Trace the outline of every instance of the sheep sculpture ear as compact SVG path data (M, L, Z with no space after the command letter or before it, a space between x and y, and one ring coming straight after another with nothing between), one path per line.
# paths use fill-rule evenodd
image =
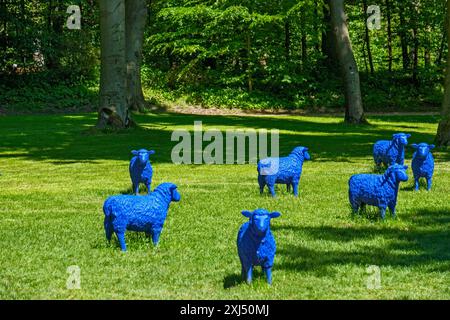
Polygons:
M411 144L411 148L412 146L415 150L416 148L417 150L418 146L417 144Z
M153 150L149 150L148 153L150 155L155 154L155 151Z
M272 212L269 214L270 218L276 218L281 216L281 213L279 212Z
M406 134L406 137L409 138L411 137L411 134Z
M138 155L138 151L134 150L133 150L130 152L134 155Z
M435 146L436 145L432 144L430 145L429 146L430 151L431 150L435 148Z
M251 218L253 214L253 212L245 210L241 212L242 214L243 215L248 218Z

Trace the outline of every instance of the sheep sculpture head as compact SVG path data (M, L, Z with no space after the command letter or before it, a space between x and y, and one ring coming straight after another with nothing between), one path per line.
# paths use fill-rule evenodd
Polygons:
M426 159L429 154L430 154L431 150L435 148L435 145L431 144L432 145L428 145L427 143L422 143L418 144L414 144L410 145L416 150L415 156L420 159Z
M406 146L408 143L408 138L411 137L411 134L399 133L395 133L397 134L393 134L393 139L398 145L402 146Z
M388 167L385 174L387 177L391 177L394 181L400 182L403 182L408 180L408 176L406 172L408 168L408 166L404 165L395 164Z
M255 234L261 237L265 235L270 228L270 221L272 218L276 218L282 215L278 212L270 212L264 209L257 209L253 211L242 211L242 214L249 219L251 231Z
M139 149L141 150L132 150L132 152L131 152L133 155L138 157L138 161L140 165L144 166L148 163L149 159L149 156L155 153L155 151L153 150Z
M300 146L295 148L294 148L291 153L292 154L303 160L311 160L311 157L308 151L308 149L309 148Z
M170 198L170 201L179 202L181 198L181 196L177 190L177 186L175 184L166 182L168 183L163 183L159 185L155 188L153 192L158 192L163 194L167 194Z

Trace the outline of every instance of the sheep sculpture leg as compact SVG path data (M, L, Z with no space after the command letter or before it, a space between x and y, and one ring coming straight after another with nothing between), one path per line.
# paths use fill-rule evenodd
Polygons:
M432 187L432 177L428 177L430 178L427 178L427 191L430 191Z
M396 205L395 203L391 203L387 205L389 206L388 207L390 211L392 216L395 217L396 217L396 214L395 209Z
M122 251L127 251L125 239L125 232L123 231L116 231L116 234L119 241L120 246Z
M353 213L356 214L359 212L360 203L351 197L350 198L350 202L352 209Z
M133 184L133 191L137 196L139 193L139 183L135 184Z
M296 198L298 195L298 193L299 181L295 181L292 183L293 187L293 193Z
M380 214L383 221L385 219L386 207L385 205L381 205L379 208L380 210Z
M275 190L275 186L273 183L272 185L268 185L270 193L272 197L276 197Z
M246 275L245 273L246 279L246 281L249 285L252 281L253 269L253 266L250 265L246 271Z
M419 189L419 178L415 178L414 187L415 191L418 191Z
M112 233L113 235L113 230L109 217L106 217L105 215L104 223L105 233L107 240L107 241L111 241Z
M151 182L147 182L149 183L146 183L147 191L148 194L152 193L151 192Z
M159 239L162 231L162 226L154 226L152 230L152 241L155 246L159 243Z
M263 270L265 274L267 279L267 282L270 286L272 283L272 268L270 267L265 267L267 268L263 268Z
M260 189L260 194L263 194L265 184L264 179L264 177L260 175L258 177L258 182Z

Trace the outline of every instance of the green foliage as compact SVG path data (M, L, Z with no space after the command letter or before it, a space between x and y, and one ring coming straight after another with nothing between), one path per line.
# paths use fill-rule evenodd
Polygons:
M14 1L1 1L0 28L0 73L7 74L11 73L13 64L18 66L17 73L22 74L46 71L47 83L57 79L74 83L79 81L96 79L98 75L99 40L98 29L98 9L94 1L88 0L57 0L44 2L35 0L30 1L14 0ZM81 30L71 30L66 27L66 22L69 15L66 11L67 7L73 4L79 5L81 10Z
M147 91L158 95L148 97L159 103L181 100L203 106L235 107L249 109L301 109L326 110L343 107L342 81L336 73L337 62L330 60L326 49L327 7L322 0L241 0L158 0L148 2L150 15L145 37L142 72ZM55 0L46 2L15 0L0 2L0 72L4 86L2 97L9 100L0 101L4 109L33 109L33 100L18 97L33 96L48 94L53 109L51 86L66 84L71 87L83 84L88 92L99 81L99 11L94 0ZM374 73L370 69L365 25L367 17L361 1L346 1L346 7L353 50L361 74L363 101L366 111L438 111L442 96L443 70L447 53L446 36L444 32L445 3L439 0L399 1L380 1L382 19L380 30L370 30L369 34ZM82 12L81 30L70 30L65 27L67 15L65 10L69 4L80 4ZM392 71L388 71L389 62L387 17L390 9L391 20ZM41 66L33 58L34 52L42 55L45 65ZM61 109L75 106L75 101L60 101ZM25 81L32 87L25 89L23 79L32 77L39 81ZM40 110L46 100L40 97L35 104ZM402 54L402 38L406 45L407 55ZM17 64L19 69L13 77L12 64ZM417 44L417 54L413 50Z
M91 111L97 109L98 97L98 89L95 82L90 82L86 80L75 82L70 78L63 80L57 77L54 77L55 73L50 71L17 76L0 77L0 114L3 112L12 113L57 112ZM49 78L54 79L54 81L48 81Z
M282 75L277 79L285 90L276 90L255 90L251 92L233 85L240 79L229 78L227 83L222 86L192 85L179 86L175 89L168 88L165 81L165 73L160 70L145 67L144 82L146 96L151 104L158 105L190 104L204 107L233 108L252 110L291 110L296 109L309 110L317 112L330 112L341 111L344 103L341 79L330 74L328 79L322 79L318 82L317 78L298 76L294 79L289 75ZM370 75L363 72L361 78L362 92L365 110L369 112L428 112L438 110L442 97L442 79L437 72L431 73L427 81L435 86L422 86L418 87L408 81L403 79L401 75L385 71ZM267 86L274 84L276 82L269 82Z
M267 108L313 108L342 107L343 102L341 81L330 66L322 47L323 35L327 28L324 12L327 8L322 1L303 0L299 1L181 1L152 2L153 25L148 31L144 56L147 70L151 70L159 80L157 87L152 85L153 81L147 82L155 90L170 90L176 99L188 95L187 102L208 106L234 107L256 109ZM446 55L446 49L442 39L444 16L442 2L430 0L421 0L417 8L406 2L380 2L382 17L382 29L369 31L375 74L369 74L367 44L365 37L366 16L362 2L351 2L346 6L355 56L362 74L363 103L368 111L409 110L439 109L440 104L442 76L442 64ZM387 72L388 66L387 45L388 40L386 15L389 8L391 12L392 72ZM408 48L409 65L403 68L400 36L403 32ZM411 62L415 40L411 35L413 29L417 30L418 52L418 63L416 68ZM413 74L417 74L417 84L412 81ZM400 24L400 13L405 21Z

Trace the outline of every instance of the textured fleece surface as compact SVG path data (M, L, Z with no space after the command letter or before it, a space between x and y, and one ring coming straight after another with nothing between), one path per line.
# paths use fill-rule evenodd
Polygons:
M241 263L242 270L241 268L243 278L246 278L247 282L252 282L252 271L254 266L261 266L265 273L269 284L272 282L271 271L274 261L276 249L276 243L270 228L270 219L273 217L278 217L280 213L271 213L264 209L258 209L245 216L249 217L249 221L244 223L241 227L238 233L237 242L238 253Z
M299 183L302 172L302 168L304 160L310 160L310 156L306 147L299 146L293 149L289 156L278 158L268 158L260 160L257 165L258 177L258 181L260 189L260 193L262 194L266 185L268 186L270 194L275 198L275 184L286 184L289 192L291 185L293 188L293 194L298 197L298 191Z
M149 194L151 192L151 188L152 176L153 172L151 164L149 160L149 156L155 152L152 150L141 149L137 151L133 150L132 152L134 155L130 161L129 170L130 176L132 183L132 189L135 194L139 194L139 184L142 183L146 185Z
M349 200L354 212L357 213L360 207L367 205L377 206L380 210L381 216L384 220L386 207L390 209L391 213L395 216L395 209L397 202L397 197L400 181L406 181L408 178L406 172L406 166L398 165L392 165L387 169L383 175L373 174L358 174L351 176L348 183L349 185Z
M176 189L176 185L169 183L162 183L149 195L142 196L130 195L117 195L109 197L104 203L103 210L105 215L104 226L107 240L110 240L113 232L117 235L122 250L126 252L126 247L124 235L126 230L144 232L152 236L153 244L157 244L166 218L169 206L171 201L179 201L180 197Z
M414 177L415 183L415 190L419 190L419 179L424 177L427 181L427 190L431 190L432 184L432 179L434 171L434 158L431 152L431 149L434 148L434 145L429 145L425 143L421 143L417 145L412 146L417 150L413 155L412 162L412 169Z
M380 140L375 143L373 147L373 157L376 165L379 166L382 162L385 166L389 166L393 164L404 164L404 149L408 142L407 139L411 136L408 134L398 133L393 135L393 139L391 141L385 140Z

